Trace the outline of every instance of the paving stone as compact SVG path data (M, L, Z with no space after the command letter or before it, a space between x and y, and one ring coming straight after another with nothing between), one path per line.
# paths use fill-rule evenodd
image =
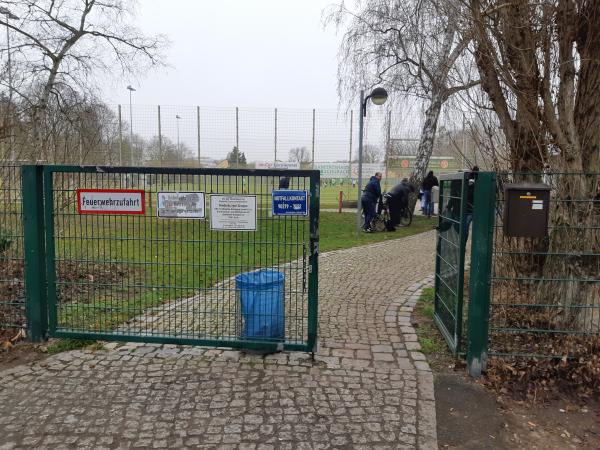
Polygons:
M432 232L410 237L320 255L319 349L314 362L305 353L279 353L263 357L244 354L231 349L131 343L119 344L107 343L104 351L72 351L26 366L0 372L0 448L154 448L275 449L366 448L437 448L433 378L410 323L410 315L422 286L431 285L432 277L422 278L433 271L435 238ZM157 328L176 311L172 305L140 317L138 324Z

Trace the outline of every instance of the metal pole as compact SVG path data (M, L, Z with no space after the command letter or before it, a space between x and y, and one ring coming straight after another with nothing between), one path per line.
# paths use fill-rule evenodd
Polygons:
M391 109L388 113L387 128L386 142L385 169L385 179L384 183L387 182L388 176L388 170L390 154L391 135L391 126L392 114Z
M158 136L159 156L159 162L161 167L163 166L163 162L162 143L162 139L161 118L161 110L160 105L157 106L158 118Z
M277 118L278 120L277 112L277 108L275 108L274 113L274 165L276 165L277 159Z
M315 109L313 109L312 112L312 164L311 168L315 169L314 168L314 163L315 157L314 159L315 149Z
M200 118L200 108L201 107L197 106L197 146L198 164L200 168L201 166L201 139Z
M119 136L119 164L122 168L123 164L123 147L122 126L122 118L121 105L118 105L118 114Z
M179 128L179 124L180 116L177 115L176 117L177 133L177 150L178 156L180 153L180 139Z
M348 160L349 165L348 170L349 182L351 185L352 175L352 155L353 133L353 110L351 110L350 113L350 126L349 147L349 162Z
M239 144L239 109L240 108L236 107L236 118L235 116L236 122L236 147L237 151L236 156L236 168L239 168L239 157L240 153Z
M357 203L356 230L359 234L361 227L361 204L362 182L362 170L363 148L363 144L364 112L364 90L360 90L359 125L359 132L358 155L358 169L357 192Z
M83 140L81 130L81 121L79 124L79 161L81 166L83 166L84 159L83 148Z
M465 117L463 114L463 133L462 131L463 139L462 152L463 156L462 159L462 163L463 169L467 169L467 131L465 127L466 126L465 121Z
M9 27L8 25L9 15L7 12L6 16L6 20L7 24L6 28L7 42L7 54L8 72L9 94L9 100L8 105L10 137L9 142L10 147L9 152L11 161L15 161L14 146L14 124L12 112L12 96L13 92L11 59L10 38Z
M133 141L132 120L132 90L129 90L130 94L130 145L130 156L129 161L130 165L133 165Z

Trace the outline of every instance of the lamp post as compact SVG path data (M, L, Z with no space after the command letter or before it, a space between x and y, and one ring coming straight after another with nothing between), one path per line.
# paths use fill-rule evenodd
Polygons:
M360 91L359 127L359 138L358 159L357 202L357 221L356 225L357 233L359 233L361 228L361 202L362 188L361 184L362 180L363 141L364 129L364 117L366 117L367 105L369 98L376 105L383 105L387 100L388 95L386 89L379 87L373 89L370 95L365 98L364 90Z
M10 160L13 161L15 160L14 148L14 141L13 118L11 110L12 108L12 99L13 89L12 76L11 57L10 38L9 27L8 23L10 19L19 20L19 17L12 13L11 11L4 7L0 7L0 14L4 14L6 17L6 27L7 49L8 80L9 88L9 96L8 109L9 113L10 135Z
M182 118L178 115L176 115L177 133L177 150L178 156L180 153L180 143L179 126L179 120Z
M130 121L130 162L129 160L130 165L133 165L133 136L132 115L132 92L136 91L137 90L130 85L128 85L127 88L129 91Z

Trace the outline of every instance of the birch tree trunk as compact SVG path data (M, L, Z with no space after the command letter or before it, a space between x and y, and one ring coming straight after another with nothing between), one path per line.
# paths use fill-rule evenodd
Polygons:
M433 151L438 122L442 106L445 99L441 92L436 92L432 94L430 102L425 114L425 120L422 128L414 169L408 181L418 189L425 177L428 164ZM409 207L413 210L416 203L416 196L411 196Z

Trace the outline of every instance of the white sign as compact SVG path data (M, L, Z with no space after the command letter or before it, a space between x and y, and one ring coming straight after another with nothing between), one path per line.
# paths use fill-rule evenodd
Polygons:
M281 169L296 170L300 169L300 163L296 162L286 162L279 161L275 162L255 162L255 169Z
M543 200L532 200L532 210L543 210Z
M205 200L203 192L157 192L157 215L161 218L184 218L205 219Z
M144 190L108 189L77 189L77 209L79 214L145 214Z
M252 195L240 195L214 194L210 196L210 226L212 230L235 231L256 231L256 196Z

